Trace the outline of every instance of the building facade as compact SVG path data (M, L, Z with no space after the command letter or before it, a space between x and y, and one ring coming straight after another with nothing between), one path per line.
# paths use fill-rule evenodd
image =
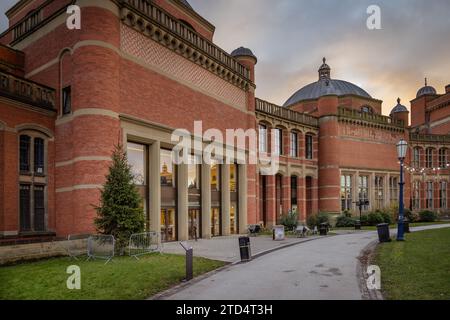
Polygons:
M411 103L411 127L407 108L398 103L389 117L381 115L382 101L372 98L366 91L346 81L331 79L331 69L324 59L317 81L300 89L282 107L255 97L257 57L248 49L241 47L229 54L213 43L215 27L183 0L21 0L7 12L10 26L0 37L0 238L65 236L69 234L95 232L93 221L114 146L120 144L124 146L135 177L135 183L142 197L148 230L161 233L163 241L183 240L197 236L204 238L245 232L248 224L274 225L291 210L295 210L303 222L309 215L322 211L337 214L344 210L356 211L355 201L369 200L366 210L385 207L398 201L399 169L395 145L402 138L410 143L405 204L415 209L430 208L443 211L447 210L448 178L447 146L450 142L450 86L442 95L426 84ZM179 127L194 133L197 121L201 121L202 133L213 128L224 135L227 129L257 130L259 151L277 155L277 174L265 175L258 164L214 162L208 165L197 159L201 150L214 140L194 135L191 142L195 147L189 164L174 165L172 132ZM75 4L81 8L82 28L69 31L66 25L68 6Z

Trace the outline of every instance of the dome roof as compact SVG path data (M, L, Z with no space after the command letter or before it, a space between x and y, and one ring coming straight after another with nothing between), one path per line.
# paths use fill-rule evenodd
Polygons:
M329 95L336 95L340 96L345 95L355 95L366 98L372 98L365 90L354 84L343 80L331 79L330 75L331 73L331 69L327 63L326 65L326 59L323 57L323 63L319 70L319 81L306 85L295 93L285 102L284 106L289 106L304 100L316 99L322 96Z
M232 50L231 56L233 57L242 56L246 56L253 57L254 59L258 59L257 58L250 49L246 48L241 46L233 51Z
M402 99L398 98L397 101L398 104L393 108L390 114L391 115L395 113L404 112L409 112L407 108L403 105L400 104L401 100Z
M430 86L428 86L427 82L427 78L425 78L425 86L420 89L419 90L417 93L416 98L419 98L421 96L430 94L431 95L435 95L437 92L434 87Z

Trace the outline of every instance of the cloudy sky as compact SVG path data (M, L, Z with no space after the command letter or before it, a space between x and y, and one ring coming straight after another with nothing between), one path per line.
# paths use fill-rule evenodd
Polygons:
M332 78L350 81L362 87L375 98L383 100L383 113L388 114L399 96L407 107L423 83L426 76L439 93L443 93L445 85L450 83L450 20L448 16L450 9L450 0L188 0L194 9L216 26L215 43L229 52L241 45L251 48L259 59L256 72L257 96L278 104L283 104L296 90L318 79L317 71L324 55L332 69ZM377 4L381 9L381 30L368 30L366 26L368 5ZM2 14L16 0L1 0L0 9ZM3 14L0 18L2 29L7 25Z

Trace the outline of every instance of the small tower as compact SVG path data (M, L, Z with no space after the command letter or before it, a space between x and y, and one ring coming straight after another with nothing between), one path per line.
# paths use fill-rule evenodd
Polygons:
M397 104L392 110L390 114L390 117L397 120L403 120L405 125L405 126L409 126L409 112L407 108L403 105L401 104L401 100L399 97L397 100Z
M239 47L232 52L231 55L233 57L240 63L246 67L250 70L250 79L254 84L255 82L255 66L257 63L257 58L250 49L243 47Z

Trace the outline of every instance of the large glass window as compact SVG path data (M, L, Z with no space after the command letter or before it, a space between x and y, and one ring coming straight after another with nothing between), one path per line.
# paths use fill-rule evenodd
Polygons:
M352 209L352 176L350 175L341 175L341 210L343 211Z
M414 181L413 186L412 205L414 210L419 210L420 208L420 181Z
M200 157L196 156L189 156L188 173L188 191L189 213L188 229L190 239L196 239L201 237L201 171L201 161Z
M447 162L447 150L446 148L443 148L439 149L439 167L442 168L446 168Z
M367 176L359 176L358 187L358 191L359 201L366 203L369 201L368 197L369 193L369 189L368 185L369 177ZM366 211L367 210L369 209L369 206L365 204L362 207L362 209Z
M431 148L427 148L426 151L426 167L428 168L432 168L433 166L433 149Z
M306 159L313 159L313 136L311 135L307 135L305 136L306 152Z
M447 182L445 181L441 181L440 184L440 209L447 209Z
M375 176L375 204L377 209L380 209L384 207L384 178L380 176Z
M282 151L283 147L282 138L283 140L282 129L278 128L277 127L274 131L275 137L274 136L274 141L275 145L274 146L273 153L276 155L282 155L283 153Z
M127 144L127 159L130 166L131 172L133 176L133 181L140 195L142 200L142 204L146 220L147 229L149 228L149 224L148 201L149 197L148 192L148 174L147 176L148 160L147 154L148 149L147 145L129 142Z
M415 147L413 150L413 167L415 168L419 168L420 166L420 149L419 147Z
M260 152L264 153L268 151L267 148L267 128L265 125L261 124L259 126L259 152Z
M390 198L391 205L398 202L399 186L398 181L398 177L390 177L389 180Z
M177 241L177 216L176 207L177 189L176 168L173 161L172 152L169 150L161 149L160 156L160 171L161 193L161 229L162 241Z
M221 236L221 193L220 189L221 179L221 168L220 164L216 161L212 161L211 166L211 210L210 214L211 226L211 236Z
M231 202L230 207L230 234L237 234L239 226L238 203L238 167L235 163L230 166L230 198Z
M426 208L429 209L433 209L433 181L432 183L431 181L426 183Z

